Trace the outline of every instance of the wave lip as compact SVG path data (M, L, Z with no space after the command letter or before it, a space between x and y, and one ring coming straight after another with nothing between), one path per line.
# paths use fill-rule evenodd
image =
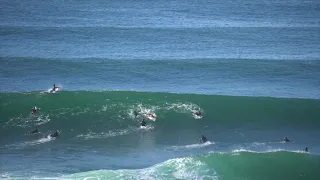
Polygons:
M78 173L62 177L64 178L71 179L97 178L115 179L128 179L132 178L137 179L223 179L249 179L247 180L261 179L265 180L270 179L313 179L319 179L320 175L318 169L320 165L320 156L298 152L284 151L281 150L277 151L260 153L260 152L241 151L226 153L211 153L168 160L162 163L157 164L148 168L132 170L125 169L117 170L102 170Z

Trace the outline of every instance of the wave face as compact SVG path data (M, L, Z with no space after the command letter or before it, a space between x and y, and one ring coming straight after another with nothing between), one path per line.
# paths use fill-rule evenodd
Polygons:
M318 120L320 117L319 111L320 105L320 100L304 99L288 99L261 97L247 97L225 96L163 93L122 91L106 91L102 92L80 91L72 91L68 92L60 92L53 94L42 92L18 93L1 93L1 126L3 130L15 130L18 128L31 128L37 125L49 125L60 129L66 131L75 126L81 131L89 129L92 130L98 130L102 128L96 124L108 127L109 130L121 129L130 126L136 126L139 121L149 113L156 114L156 119L150 121L154 126L161 127L167 130L172 129L194 128L196 122L193 113L200 110L203 114L206 125L246 125L253 124L257 125L262 124L267 128L277 127L283 125L296 126L308 128L319 128L320 124ZM40 108L36 116L30 116L29 111L34 106ZM136 111L140 114L135 119L134 111Z

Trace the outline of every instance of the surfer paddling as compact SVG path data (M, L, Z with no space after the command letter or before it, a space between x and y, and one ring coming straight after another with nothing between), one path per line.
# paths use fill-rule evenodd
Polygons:
M34 130L29 133L30 135L39 133L38 129L36 129Z
M50 138L59 137L59 132L56 130L56 131L48 136L52 137Z
M137 115L138 117L138 112L136 111L133 112L133 113L136 119Z
M145 122L144 118L140 124L142 126L146 126L146 120Z
M35 115L38 109L35 105L31 110L30 110L32 115Z

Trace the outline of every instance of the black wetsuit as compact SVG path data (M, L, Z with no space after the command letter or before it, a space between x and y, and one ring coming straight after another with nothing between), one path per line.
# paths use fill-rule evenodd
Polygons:
M35 115L37 110L36 108L32 108L31 111L33 115Z
M32 131L31 130L30 134L34 134L38 133L38 129L36 129Z
M203 142L207 142L208 141L206 137L202 136L201 137L201 141Z
M57 131L52 134L50 134L50 137L54 138L52 137L58 137L59 135L58 131Z
M145 120L142 120L141 125L142 126L146 126L146 124Z

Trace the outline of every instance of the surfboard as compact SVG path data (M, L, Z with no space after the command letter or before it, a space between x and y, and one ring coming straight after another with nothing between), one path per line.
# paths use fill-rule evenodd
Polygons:
M204 116L200 115L197 115L194 113L193 112L193 117L196 119L200 119Z
M55 93L59 91L60 89L61 88L56 88L56 90L54 92L53 89L49 89L48 92L49 93Z
M146 117L147 118L150 120L154 120L152 121L156 120L156 115L154 114L147 114L145 115Z

